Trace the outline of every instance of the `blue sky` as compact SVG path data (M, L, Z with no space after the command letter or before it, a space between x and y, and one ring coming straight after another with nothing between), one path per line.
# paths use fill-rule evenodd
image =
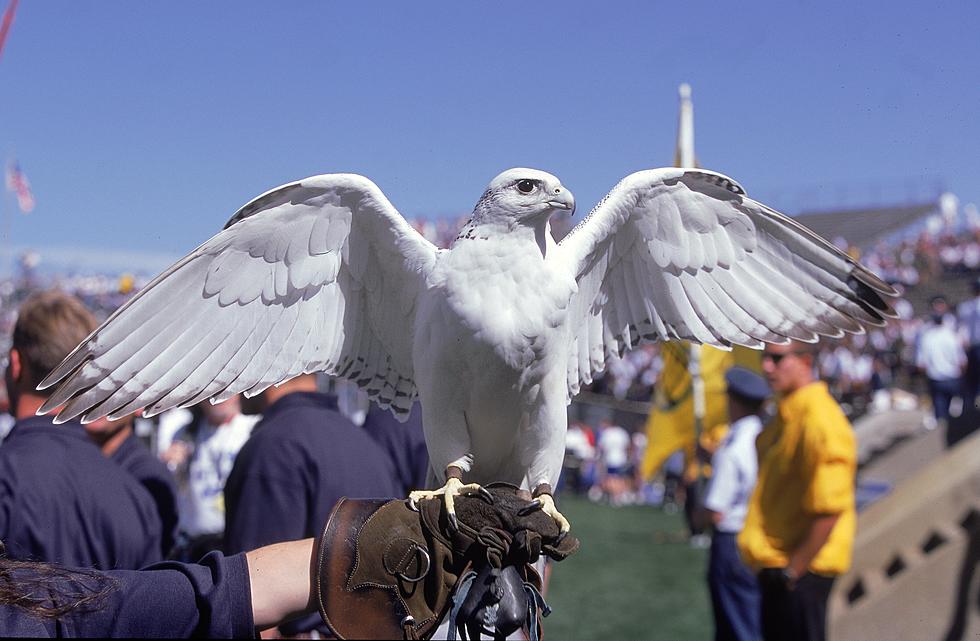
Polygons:
M553 172L576 194L582 214L628 172L671 164L677 120L677 85L693 85L698 161L738 179L752 196L792 212L879 184L920 186L940 180L964 202L980 202L980 2L770 2L750 3L578 2L165 2L22 0L0 63L0 155L17 158L33 186L38 206L28 217L15 212L9 196L3 202L4 248L29 246L148 265L184 254L214 233L241 204L277 184L317 173L358 172L372 178L407 217L442 216L468 212L492 176L511 166L530 166Z

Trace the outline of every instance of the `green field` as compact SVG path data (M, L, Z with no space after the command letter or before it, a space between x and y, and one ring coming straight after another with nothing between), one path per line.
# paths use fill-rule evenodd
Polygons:
M616 508L574 497L562 496L560 508L572 524L572 531L581 539L582 547L574 556L554 566L547 598L554 611L544 622L545 638L549 640L636 639L675 641L710 639L714 632L705 577L707 550L690 548L681 514L669 515L656 508L639 506Z

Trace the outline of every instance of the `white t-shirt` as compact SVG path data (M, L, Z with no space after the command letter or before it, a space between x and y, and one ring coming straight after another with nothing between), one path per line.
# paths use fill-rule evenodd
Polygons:
M178 504L181 530L191 536L222 533L225 526L224 486L238 452L250 436L253 427L260 417L239 414L229 422L217 427L202 419L195 437L191 438L189 430L180 430L173 439L186 442L193 447L188 464L186 486L181 488Z
M589 442L588 438L583 430L575 426L570 426L566 432L565 447L566 451L571 453L578 458L582 460L591 460L594 455L594 448Z
M755 441L762 428L761 418L751 415L742 418L732 424L730 430L712 457L712 475L705 498L705 507L722 515L721 521L717 524L716 530L727 533L738 533L742 530L750 499L757 477L758 463Z
M629 433L622 427L617 425L611 425L602 429L599 437L598 446L603 463L609 468L623 468L629 463L629 449L631 441Z
M929 379L941 381L950 380L959 378L966 359L965 353L958 336L952 328L944 324L930 324L923 331L919 340L916 362L917 366L925 369L926 375Z

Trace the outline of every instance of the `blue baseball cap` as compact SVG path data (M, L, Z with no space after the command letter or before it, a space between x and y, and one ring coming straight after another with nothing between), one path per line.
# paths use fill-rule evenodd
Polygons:
M762 401L770 397L771 391L766 380L760 375L750 370L740 366L733 366L725 374L725 378L728 392L750 400Z

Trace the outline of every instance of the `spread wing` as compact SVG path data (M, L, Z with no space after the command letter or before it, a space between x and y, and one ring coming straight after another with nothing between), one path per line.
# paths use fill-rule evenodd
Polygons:
M622 180L558 246L557 257L575 275L579 289L571 303L570 315L575 341L568 365L568 388L571 396L605 366L605 359L643 341L682 339L724 348L737 344L758 348L765 342L815 341L820 337L864 332L864 325L881 325L895 314L886 300L897 292L847 255L795 221L747 197L738 183L716 172L672 168L638 172Z
M276 188L249 202L230 219L223 230L164 272L99 327L42 382L40 389L59 385L38 412L44 413L64 404L56 419L59 423L80 415L85 422L104 416L116 418L145 407L148 415L210 399L218 401L240 392L251 395L303 373L322 371L354 380L382 406L405 418L417 394L411 357L415 302L439 251L404 220L373 182L359 175L335 174L312 177Z

